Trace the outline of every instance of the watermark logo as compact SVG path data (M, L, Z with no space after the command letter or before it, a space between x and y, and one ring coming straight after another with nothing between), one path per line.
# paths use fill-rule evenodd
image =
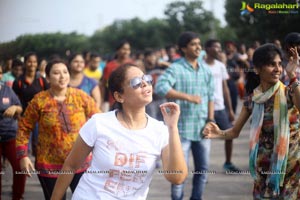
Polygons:
M252 6L248 5L250 4L244 1L241 2L242 5L240 11L241 9L240 15L243 16L251 15L254 11L258 11L261 10L266 12L269 14L299 14L300 4L298 0L294 3L266 3L254 2Z
M241 10L241 16L250 14L250 13L254 12L254 8L253 8L248 4L244 1L240 2L242 3L242 6L240 10Z

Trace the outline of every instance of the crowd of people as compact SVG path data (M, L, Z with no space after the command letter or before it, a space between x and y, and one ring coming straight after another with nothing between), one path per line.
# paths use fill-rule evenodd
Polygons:
M300 33L294 32L287 34L282 45L278 39L271 43L260 44L256 41L249 47L229 41L224 43L224 51L220 41L216 39L202 40L197 33L188 31L181 34L176 45L170 45L160 50L147 48L133 56L130 44L127 40L123 40L116 46L113 58L105 61L98 53L92 52L72 53L66 58L50 55L47 59L38 57L38 52L29 52L22 58L11 58L4 64L0 64L0 114L0 152L1 158L0 167L8 161L13 169L12 199L23 199L27 177L37 174L45 199L66 199L66 191L69 186L73 194L72 199L146 199L149 187L155 168L162 168L166 179L171 183L171 199L180 200L184 198L184 188L189 166L189 153L192 152L195 172L209 171L211 140L215 138L224 139L224 163L220 163L225 171L240 172L239 168L232 162L233 140L238 137L244 125L251 116L249 167L250 173L254 180L253 199L300 199L300 145L299 141L300 77ZM192 189L190 199L197 200L202 199L206 184L208 173L193 173ZM238 114L237 105L239 99L243 101L242 109Z

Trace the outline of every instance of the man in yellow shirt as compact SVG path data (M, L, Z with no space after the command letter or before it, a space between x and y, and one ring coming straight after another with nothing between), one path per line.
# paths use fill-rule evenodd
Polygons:
M92 53L90 56L90 60L87 67L83 71L86 76L94 79L99 83L101 76L102 78L102 73L100 69L99 70L99 66L101 59L100 55L96 53Z

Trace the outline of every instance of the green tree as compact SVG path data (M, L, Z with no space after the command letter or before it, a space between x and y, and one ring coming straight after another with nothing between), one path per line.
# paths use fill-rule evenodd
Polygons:
M135 18L130 20L121 20L115 21L112 25L108 26L102 30L97 31L90 39L91 47L92 49L102 53L106 53L113 52L119 41L124 39L128 40L131 44L132 48L137 50L142 49L146 47L157 47L165 44L166 37L164 32L167 27L166 21L154 18L146 22L143 21L138 18Z
M15 57L16 55L16 46L14 41L10 41L12 42L8 42L0 44L0 61L6 60L7 58L11 57Z
M236 34L232 28L228 26L224 27L217 27L216 31L217 39L221 41L222 42L229 41L227 40L236 41L238 38Z
M89 47L88 41L88 37L82 35L78 35L76 32L68 34L56 33L39 34L31 35L29 34L18 37L15 41L7 43L0 44L0 54L2 59L10 55L12 56L23 55L28 52L32 51L37 52L40 57L48 57L53 54L56 54L64 58L67 50L77 51L81 51Z
M169 27L167 31L168 37L170 41L174 43L177 39L180 33L187 31L193 31L198 33L202 35L206 38L212 33L213 29L220 26L220 22L216 19L215 19L211 11L206 11L203 7L203 2L199 0L195 0L190 2L180 1L176 1L169 4L167 6L165 13Z
M119 41L125 39L129 41L132 47L133 51L138 50L142 50L146 48L160 48L170 44L176 44L179 34L185 31L193 31L199 33L200 37L203 42L207 39L211 37L213 32L217 34L217 38L222 39L228 37L232 38L236 37L234 33L230 27L220 27L220 22L214 18L213 14L203 8L201 0L194 0L189 2L181 1L176 1L171 3L166 6L165 13L166 18L162 19L153 18L147 21L143 21L138 18L134 18L130 20L119 20L108 26L95 32L91 37L88 37L74 33L67 34L57 33L53 33L29 35L20 36L15 41L6 43L0 44L0 55L3 59L8 56L24 55L27 51L34 51L38 52L39 56L47 57L53 54L57 54L64 57L67 50L76 51L90 50L105 54L115 52L115 48Z
M237 1L227 0L225 5L226 11L225 17L227 21L229 26L235 31L238 37L243 42L251 43L255 40L258 40L262 42L272 42L275 38L283 39L287 33L295 31L300 32L300 26L298 26L300 19L300 14L278 14L270 14L268 10L262 9L255 9L254 12L243 15L241 13L242 1ZM263 1L251 0L244 1L254 9L254 3L270 4L291 3L295 3L295 1L288 2L285 0L265 0ZM278 9L270 9L274 11L278 11ZM283 9L281 10L291 11L287 9ZM294 10L298 13L299 9Z
M111 25L101 30L98 30L90 39L92 49L102 53L106 53L113 52L116 45L121 39L127 39L131 44L133 50L140 50L148 47L157 48L163 47L169 44L176 44L179 34L185 31L193 31L199 33L203 41L211 36L212 30L214 29L220 30L220 22L214 18L213 14L202 7L202 1L198 0L195 0L190 2L178 1L168 4L165 10L166 19L157 19L155 18L148 21L143 21L138 18L136 18L129 20L120 20L116 21ZM226 29L228 33L232 33L227 28ZM218 32L222 34L222 31Z

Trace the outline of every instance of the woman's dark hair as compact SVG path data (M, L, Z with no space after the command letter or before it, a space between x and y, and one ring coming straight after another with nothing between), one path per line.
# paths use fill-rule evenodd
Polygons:
M271 43L266 43L268 44L265 44L256 49L253 55L253 63L256 68L261 68L266 65L268 65L272 63L276 55L279 55L282 60L282 58L281 51L275 45Z
M67 66L64 60L60 59L54 59L49 62L48 63L46 66L45 70L46 76L50 77L48 76L50 76L50 72L53 66L53 65L61 63Z
M287 48L291 46L298 45L300 44L300 33L298 32L291 32L287 34L284 39L284 46Z
M124 39L124 40L119 41L116 46L115 49L117 51L122 48L125 44L129 44L130 46L130 42L129 41Z
M119 67L114 71L112 73L109 78L108 83L108 88L114 99L114 92L117 92L122 94L124 92L123 87L124 82L126 77L126 74L129 68L134 67L135 67L139 68L135 65L129 63L127 64L122 65ZM116 101L113 106L112 109L117 109L122 110L122 104Z
M75 53L71 54L68 58L68 62L69 66L70 64L73 60L74 59L76 58L74 57L81 56L82 56L83 59L84 57L82 53Z
M72 53L68 58L68 63L67 67L69 72L71 72L71 67L70 69L71 62L76 58L74 57L81 56L83 58L84 62L85 62L85 61L84 57L82 53L77 53L79 52L75 53Z
M29 58L29 57L34 56L37 58L38 61L38 57L36 53L34 52L29 52L25 54L24 59L24 63L26 63Z
M245 87L247 96L253 93L253 90L260 84L260 80L258 75L254 72L254 68L251 68L247 71L246 76L246 82Z
M253 55L253 64L256 69L260 69L267 65L271 64L273 61L276 55L279 55L282 60L282 55L280 49L277 48L274 44L268 43L261 46L256 49ZM249 70L246 75L246 86L245 84L246 92L249 94L253 93L253 90L260 84L260 80L258 75L254 73L254 70Z
M184 54L182 50L181 49L185 47L187 47L188 43L194 39L197 38L199 38L198 34L194 33L196 32L186 31L188 32L184 32L179 36L178 43L178 48L181 55L184 56Z
M130 42L127 40L122 40L118 42L115 48L115 52L116 51L113 57L114 59L118 59L118 50L119 50L126 44L130 45Z
M40 65L44 59L47 63L49 61L44 57L40 58L39 57L38 65Z

